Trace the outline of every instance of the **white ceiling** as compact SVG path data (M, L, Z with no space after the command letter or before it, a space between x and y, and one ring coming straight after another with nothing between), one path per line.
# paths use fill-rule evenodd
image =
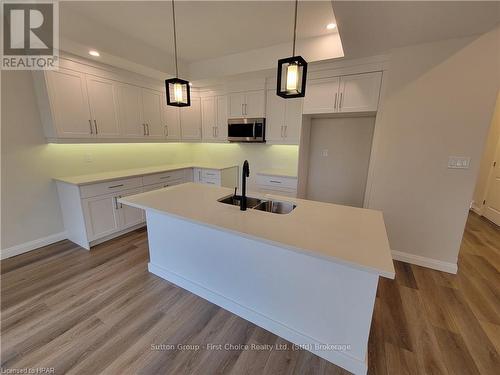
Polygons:
M290 1L175 1L179 57L185 62L190 63L267 47L291 41L293 29L294 2ZM130 39L171 54L173 47L171 1L70 1L60 3L61 15L61 34L72 39L85 38L95 44L111 44L105 40L114 36L107 33L102 33L94 25L102 25L119 33L126 39ZM331 1L300 1L299 5L297 34L302 39L336 33L336 30L327 30L325 26L329 23L335 21ZM84 22L65 22L66 19L75 19L75 14L83 20L90 20L89 27L85 28Z
M488 31L500 22L500 1L337 1L333 0L333 6L337 21L344 51L346 57L354 57L367 56L385 53L394 48L415 44L460 37L470 36Z

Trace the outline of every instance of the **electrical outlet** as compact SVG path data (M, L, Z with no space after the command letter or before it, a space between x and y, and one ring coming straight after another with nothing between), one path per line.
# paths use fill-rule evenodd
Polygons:
M470 165L470 161L471 159L470 157L466 157L450 156L448 160L448 168L451 169L468 169Z
M84 155L84 161L87 163L89 163L93 161L93 157L91 153L90 152L86 152Z
M322 152L322 156L324 157L328 157L328 149L323 149Z

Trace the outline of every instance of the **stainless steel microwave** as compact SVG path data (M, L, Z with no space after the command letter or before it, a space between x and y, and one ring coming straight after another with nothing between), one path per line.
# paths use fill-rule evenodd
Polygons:
M239 119L228 119L228 140L231 142L265 142L265 118L243 118Z

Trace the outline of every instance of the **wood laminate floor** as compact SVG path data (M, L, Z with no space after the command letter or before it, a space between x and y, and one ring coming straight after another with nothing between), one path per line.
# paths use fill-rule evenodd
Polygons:
M308 352L292 350L290 343L198 297L148 273L147 237L145 230L139 230L97 246L89 253L66 240L1 262L1 351L2 369L25 368L54 368L56 374L280 374L347 374L343 370ZM474 214L470 214L460 254L458 275L452 275L395 261L396 280L380 279L369 343L369 374L500 374L500 229ZM233 344L231 350L203 347L208 344ZM244 344L258 346L259 350L241 350ZM265 344L273 346L273 350L265 350ZM178 343L190 346L178 348Z

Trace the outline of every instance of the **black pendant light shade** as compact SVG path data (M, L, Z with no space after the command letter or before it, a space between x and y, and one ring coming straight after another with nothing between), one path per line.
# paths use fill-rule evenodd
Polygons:
M298 0L295 0L295 14L294 19L293 42L292 57L282 59L278 60L277 79L277 95L283 98L291 98L304 97L305 95L307 72L307 62L300 56L295 56L296 38L297 18Z
M174 106L182 107L186 106L190 106L190 86L188 81L177 78L173 78L165 80L166 90L167 105Z
M174 0L172 0L172 9L174 42L175 62L176 78L167 79L165 80L166 92L167 105L181 107L190 106L190 85L188 81L178 78L178 69L177 46L176 30L175 15L175 9Z
M307 63L300 55L282 59L278 60L277 81L277 95L284 98L291 98L304 97L306 86Z

